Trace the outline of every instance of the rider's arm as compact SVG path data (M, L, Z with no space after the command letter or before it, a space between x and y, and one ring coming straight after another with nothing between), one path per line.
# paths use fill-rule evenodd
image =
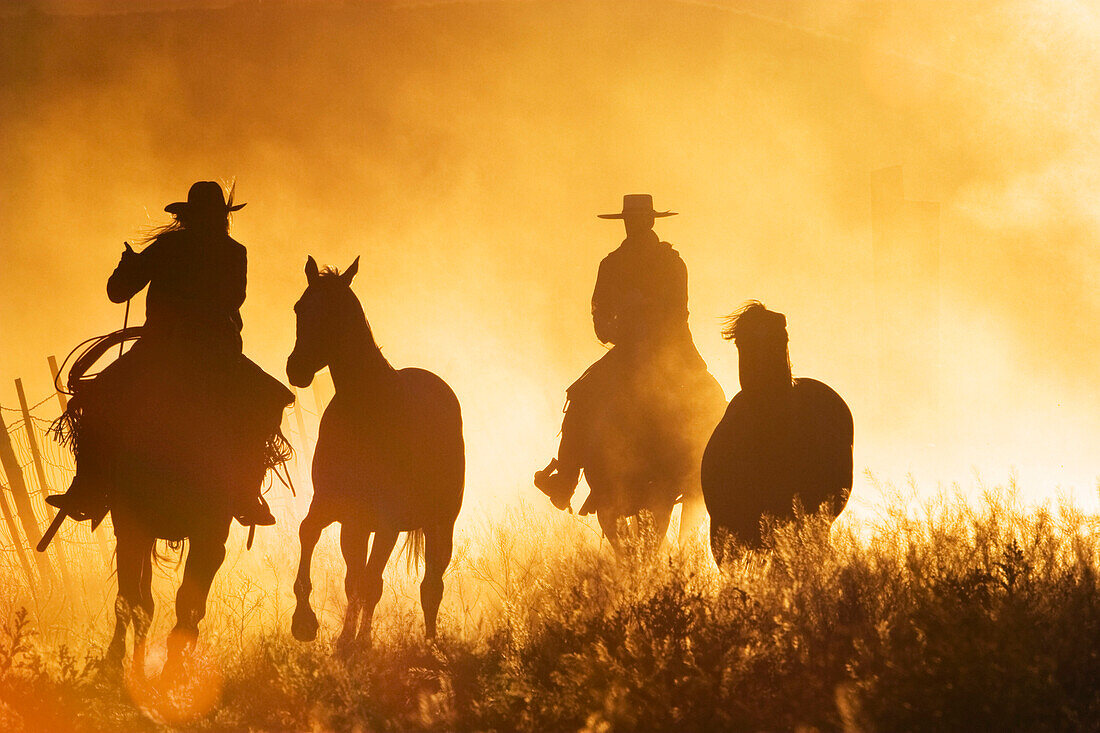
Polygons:
M246 298L247 272L247 259L245 247L241 246L229 269L229 276L227 281L225 294L227 310L232 313L232 320L239 331L243 326L239 310Z
M121 303L130 299L149 283L151 275L151 265L158 243L154 242L139 253L127 248L107 283L107 293L110 300L115 303Z
M227 295L228 305L235 310L242 306L246 297L247 273L247 257L245 248L241 246L232 263Z
M668 316L676 320L687 320L688 314L688 275L686 265L677 252L673 251L673 257L671 261L667 279L668 296L665 302L667 309Z
M610 278L606 259L600 265L592 298L592 314L594 330L597 337L602 343L615 343L615 329L616 313L613 306L610 288Z

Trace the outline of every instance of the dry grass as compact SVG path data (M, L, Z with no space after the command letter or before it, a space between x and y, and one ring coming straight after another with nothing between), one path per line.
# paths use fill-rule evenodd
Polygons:
M402 566L391 568L387 593L376 619L373 651L347 664L332 658L329 636L308 647L289 639L289 558L269 554L226 570L203 632L221 675L220 697L210 711L178 727L191 730L680 730L1029 730L1100 730L1100 545L1094 522L1071 509L1023 509L1006 490L989 495L981 505L942 499L915 512L901 505L872 522L829 528L823 517L806 516L771 531L768 552L746 555L720 574L700 547L651 562L616 559L584 523L520 509L463 541L450 574L439 644L424 643L415 587ZM125 687L94 672L95 644L78 649L38 637L29 616L12 608L0 639L0 728L7 730L158 730L164 727L136 708ZM329 542L317 591L324 628L333 633L340 610L340 573Z

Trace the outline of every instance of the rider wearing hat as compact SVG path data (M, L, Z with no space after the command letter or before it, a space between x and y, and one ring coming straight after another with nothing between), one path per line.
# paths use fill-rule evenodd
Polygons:
M643 372L670 375L705 372L706 366L695 347L688 325L687 268L671 244L660 240L653 229L656 218L672 216L677 212L654 210L650 194L624 194L622 212L597 215L604 219L622 219L627 238L601 262L592 299L592 315L595 334L602 343L614 345L612 349L586 371L567 391L567 405L557 457L544 469L535 473L534 484L550 497L556 507L566 509L578 483L582 465L583 427L593 407L607 390Z
M247 262L245 247L228 235L229 214L245 206L226 199L220 184L204 180L191 185L186 202L175 202L164 208L175 220L154 233L140 253L127 246L107 285L108 298L117 304L127 301L147 286L146 320L137 343L76 394L65 417L77 457L77 473L67 493L48 497L47 501L77 519L101 519L107 510L110 473L104 454L122 449L107 417L136 400L162 399L164 404L198 402L209 412L209 429L218 435L220 444L239 448L243 464L257 463L247 471L248 481L228 479L233 514L245 525L271 525L275 520L259 493L262 476L272 461L262 454L270 448L285 406L294 399L288 389L242 355L240 308L245 299Z

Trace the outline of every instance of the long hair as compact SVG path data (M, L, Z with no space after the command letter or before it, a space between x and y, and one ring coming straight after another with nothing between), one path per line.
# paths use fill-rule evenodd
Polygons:
M228 233L231 222L231 214L227 210L223 223L219 216L212 219L197 219L189 217L186 213L171 214L172 220L166 224L149 228L145 230L137 241L139 245L148 245L167 233L188 229L215 229ZM227 208L233 206L235 191L235 180L223 185Z
M734 341L739 353L739 370L742 388L791 385L792 371L789 358L786 319L783 314L769 310L758 300L749 300L737 311L726 318L722 334L723 338Z

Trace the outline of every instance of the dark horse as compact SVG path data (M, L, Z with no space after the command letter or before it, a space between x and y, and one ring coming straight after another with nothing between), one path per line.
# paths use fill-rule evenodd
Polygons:
M307 288L295 307L297 318L296 342L287 364L287 376L294 386L307 387L318 370L329 366L336 392L321 421L312 470L314 497L300 528L301 558L294 590L298 603L291 622L294 637L306 642L315 639L319 623L309 603L311 557L323 529L334 522L341 523L340 544L347 568L345 584L348 605L337 647L348 652L354 645L369 646L372 616L383 590L382 573L401 531L410 533L407 540L426 563L421 595L427 637L433 639L444 586L442 577L452 557L453 529L463 499L465 460L460 409L456 396L445 382L433 373L417 368L393 369L376 344L360 303L349 286L358 269L358 258L342 275L333 269L320 272L311 256L306 263ZM371 532L375 537L367 558Z
M247 249L229 235L230 213L243 208L214 181L198 181L189 189L187 199L164 207L174 221L152 232L140 253L127 245L107 284L107 296L116 303L126 302L147 288L145 325L96 339L74 363L68 378L73 398L54 426L55 435L73 448L77 470L68 492L45 499L61 510L44 539L45 543L67 515L96 522L111 512L116 536L118 584L115 633L107 652L108 662L120 666L125 653L127 626L135 628L134 667L140 674L153 607L151 584L155 540L190 541L183 579L176 597L176 625L171 634L164 676L170 680L180 672L188 649L194 644L213 578L225 558L225 542L233 516L250 525L275 523L259 493L266 473L289 458L289 447L278 430L284 407L293 401L291 391L242 354L240 309L246 297ZM136 343L92 379L84 374L110 347L135 338Z
M593 408L584 429L581 454L582 468L592 493L580 510L581 515L594 512L605 535L616 550L622 548L621 528L635 529L643 512L647 512L654 538L658 543L665 536L675 504L683 501L679 537L683 544L702 522L705 512L699 468L707 439L721 415L726 396L717 381L707 371L670 374L660 368L647 379L645 370L604 393L598 405Z
M762 546L761 522L765 515L790 519L795 496L812 512L824 505L834 519L845 507L853 481L853 418L843 399L822 382L806 378L792 379L785 316L768 310L759 302L751 301L730 319L723 336L734 340L738 350L741 391L732 400L708 444L702 461L702 487L711 520L711 541L715 559L722 564L732 541L757 550Z
M198 637L198 624L204 618L210 586L225 557L225 544L234 515L232 494L236 487L258 481L267 468L244 461L239 445L243 433L211 429L210 400L178 398L179 394L193 394L196 379L215 384L219 376L183 350L149 357L147 363L156 366L160 359L177 359L192 366L178 375L157 368L142 374L131 374L126 367L101 373L97 379L132 380L143 395L142 401L101 408L98 427L112 435L112 442L86 440L85 450L102 450L101 460L109 466L110 486L109 507L115 532L118 593L114 606L116 622L105 660L108 669L121 667L125 655L128 626L135 628L132 670L142 678L148 632L155 608L151 588L156 540L188 544L184 573L175 600L176 623L168 639L168 655L163 674L167 681L178 679L188 654ZM131 327L100 340L77 361L69 375L69 385L75 396L66 415L73 420L73 407L90 397L81 379L86 369L114 344L141 336L143 327ZM280 404L272 403L267 420L276 426L282 411ZM66 514L60 512L45 542ZM235 424L223 415L218 425ZM233 402L223 394L223 404Z

